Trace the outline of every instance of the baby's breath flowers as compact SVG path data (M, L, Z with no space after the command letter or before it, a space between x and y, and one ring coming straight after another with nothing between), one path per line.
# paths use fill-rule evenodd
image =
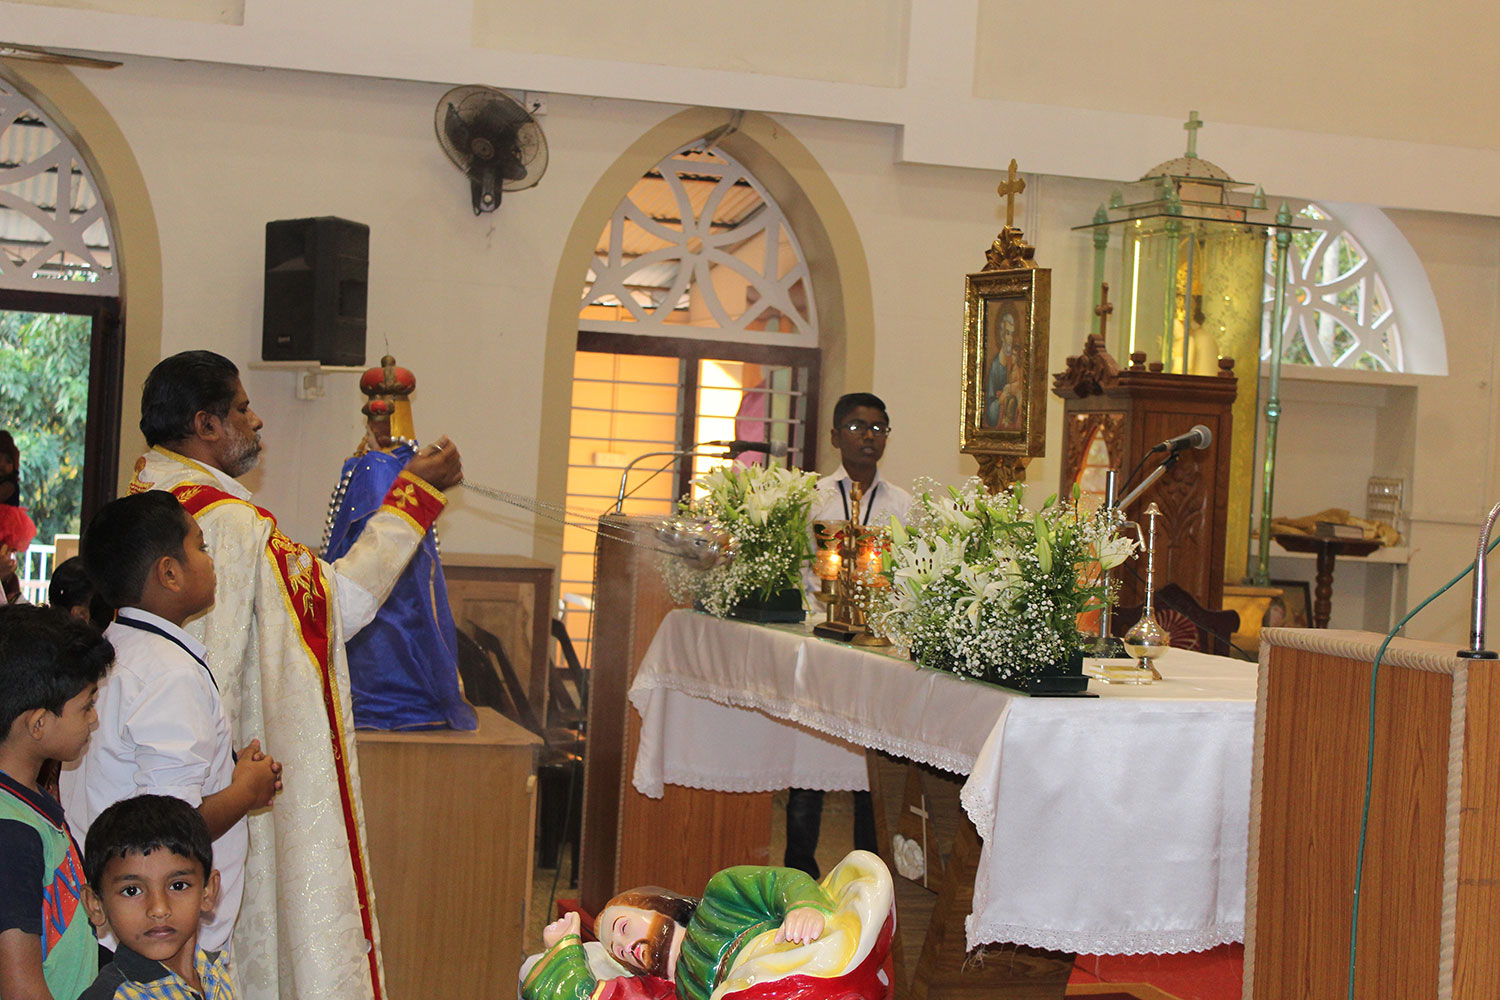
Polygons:
M905 525L893 520L886 566L892 585L872 593L871 626L923 665L1003 684L1029 680L1068 660L1082 647L1076 617L1112 599L1103 585L1103 572L1122 563L1134 550L1136 542L1120 535L1105 512L1086 513L1073 501L1061 505L1051 496L1035 514L1022 505L1022 486L991 496L976 477L959 487L940 488L929 480L920 483Z
M680 559L669 557L663 560L663 573L674 600L695 602L708 613L725 618L740 602L753 598L765 601L784 591L801 589L800 567L810 557L809 512L817 481L816 473L753 465L744 467L718 467L696 481L705 493L696 501L683 500L679 505L682 514L707 519L725 530L732 540L733 558L708 570L695 569Z

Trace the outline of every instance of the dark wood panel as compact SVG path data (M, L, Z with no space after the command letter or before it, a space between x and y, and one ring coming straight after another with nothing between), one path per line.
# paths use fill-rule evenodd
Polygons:
M1228 496L1233 428L1232 408L1238 385L1231 373L1214 376L1171 375L1136 367L1103 376L1099 382L1086 384L1090 393L1081 397L1065 386L1053 390L1064 399L1064 455L1060 488L1065 495L1079 475L1089 440L1096 431L1105 434L1112 464L1121 477L1121 495L1134 486L1123 481L1146 459L1137 482L1157 466L1160 458L1148 458L1152 446L1202 423L1214 437L1208 450L1186 449L1165 475L1133 503L1126 516L1143 524L1146 505L1155 501L1165 516L1159 521L1156 588L1176 582L1207 610L1222 609L1227 537ZM1121 604L1144 603L1144 563L1137 560L1118 572Z

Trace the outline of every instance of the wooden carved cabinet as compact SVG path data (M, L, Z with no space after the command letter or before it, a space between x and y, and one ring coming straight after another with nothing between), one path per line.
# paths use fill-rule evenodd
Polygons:
M1064 445L1060 487L1066 496L1076 483L1101 493L1103 471L1112 467L1120 477L1119 492L1122 497L1158 464L1159 458L1148 459L1134 483L1123 482L1155 445L1201 424L1210 430L1213 441L1207 450L1185 449L1173 467L1129 507L1126 517L1141 522L1146 505L1154 500L1164 515L1158 522L1156 587L1175 582L1207 609L1221 609L1224 586L1232 407L1237 391L1232 359L1222 359L1218 376L1177 375L1149 369L1138 351L1129 369L1120 369L1096 338L1090 337L1081 356L1069 358L1067 370L1054 376L1054 393L1064 399ZM1127 569L1118 572L1121 605L1140 604L1145 599L1142 579ZM1144 563L1128 563L1144 576Z

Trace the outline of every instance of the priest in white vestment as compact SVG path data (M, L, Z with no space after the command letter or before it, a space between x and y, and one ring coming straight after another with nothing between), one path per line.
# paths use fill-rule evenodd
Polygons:
M463 479L457 449L444 437L411 460L346 556L329 565L278 531L273 515L252 503L250 492L235 479L253 468L260 450L260 426L232 362L210 351L191 351L165 359L152 370L143 390L141 429L151 450L138 462L130 491L171 490L200 524L219 579L213 609L186 628L201 639L239 746L255 738L284 765L284 787L270 810L251 815L243 902L233 937L232 968L242 1000L382 1000L384 993L374 901L367 858L344 641L370 621L446 502L442 492Z

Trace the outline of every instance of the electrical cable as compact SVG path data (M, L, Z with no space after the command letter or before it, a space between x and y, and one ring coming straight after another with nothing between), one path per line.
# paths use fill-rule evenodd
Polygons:
M1389 645L1404 626L1428 605L1466 577L1476 566L1471 561L1466 568L1408 612L1387 634L1372 662L1368 715L1367 719L1368 731L1366 771L1351 915L1351 930L1347 986L1347 1000L1354 1000L1358 923L1373 779L1376 712L1376 693L1380 664ZM1496 536L1485 551L1486 556L1500 544L1500 536Z

